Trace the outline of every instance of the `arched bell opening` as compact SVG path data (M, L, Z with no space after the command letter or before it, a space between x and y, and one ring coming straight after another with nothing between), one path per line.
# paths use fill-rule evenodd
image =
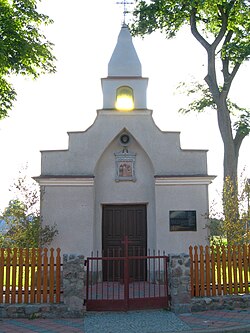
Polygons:
M116 89L116 99L115 106L117 110L124 111L130 111L134 109L134 97L133 90L131 87L127 86L122 86Z

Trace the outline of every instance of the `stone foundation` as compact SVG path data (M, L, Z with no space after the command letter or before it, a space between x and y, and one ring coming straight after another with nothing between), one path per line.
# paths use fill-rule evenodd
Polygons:
M68 308L65 304L0 304L0 318L25 318L30 319L43 318L47 319L56 318L76 318L84 316L80 311L73 311Z
M172 312L179 313L186 313L191 311L191 302L190 279L190 259L189 255L183 254L177 255L173 254L169 256L169 270L168 274L169 282L169 293L171 298L170 303L170 307Z
M242 309L250 307L250 295L245 294L243 295L228 295L224 296L208 297L195 297L191 299L191 311L194 312L212 310L219 310L226 309L231 310L237 308L242 308Z
M69 312L83 314L84 308L84 280L85 276L84 261L84 255L77 255L71 254L69 255L63 255L63 295L64 303L67 307Z

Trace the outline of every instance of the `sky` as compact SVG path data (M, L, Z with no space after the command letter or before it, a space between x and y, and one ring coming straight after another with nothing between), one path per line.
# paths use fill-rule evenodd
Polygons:
M114 49L123 19L122 6L116 4L117 0L97 0L93 1L79 0L42 0L40 10L54 19L54 23L43 30L49 40L55 44L54 53L57 59L57 73L43 76L35 81L29 78L15 77L12 81L17 91L17 101L8 118L0 122L0 210L6 206L12 195L9 189L21 168L28 163L27 174L31 176L40 175L41 150L60 149L67 149L68 141L67 131L84 131L92 124L96 116L96 110L102 108L101 78L107 76L108 63ZM217 124L216 113L212 111L202 114L181 115L177 112L179 108L187 106L187 97L176 92L176 88L179 82L202 81L206 73L206 53L187 29L183 29L174 40L167 40L159 32L143 38L134 38L134 44L142 65L143 76L149 78L147 101L148 108L153 110L153 117L156 124L163 131L181 131L181 147L189 149L208 149L208 174L218 176L210 187L210 202L217 198L221 188L223 164L223 148ZM249 91L250 63L243 65L235 79L232 88L231 98L241 106L250 107ZM240 150L239 165L239 172L244 171L244 176L250 178L250 137L246 137Z

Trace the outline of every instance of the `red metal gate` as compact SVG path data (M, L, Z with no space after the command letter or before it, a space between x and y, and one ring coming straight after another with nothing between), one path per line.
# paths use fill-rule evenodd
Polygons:
M168 256L153 253L153 255L137 255L128 253L128 241L125 240L125 256L116 256L102 257L96 256L88 257L86 262L87 268L86 295L86 306L87 310L98 311L107 311L118 310L123 311L139 309L162 308L168 307L167 269Z

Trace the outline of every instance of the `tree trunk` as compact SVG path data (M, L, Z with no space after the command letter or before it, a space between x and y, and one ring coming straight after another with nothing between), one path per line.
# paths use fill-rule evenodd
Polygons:
M229 111L226 104L226 101L220 101L217 106L217 114L218 124L220 132L224 147L224 181L228 176L234 183L237 179L237 175L238 155L236 152L233 136L231 123Z
M237 174L238 154L236 151L235 143L233 137L230 115L225 99L221 98L217 105L217 111L218 123L220 131L224 146L224 174L223 197L224 223L227 234L227 240L229 245L233 245L236 240L237 228L239 220L238 197Z

